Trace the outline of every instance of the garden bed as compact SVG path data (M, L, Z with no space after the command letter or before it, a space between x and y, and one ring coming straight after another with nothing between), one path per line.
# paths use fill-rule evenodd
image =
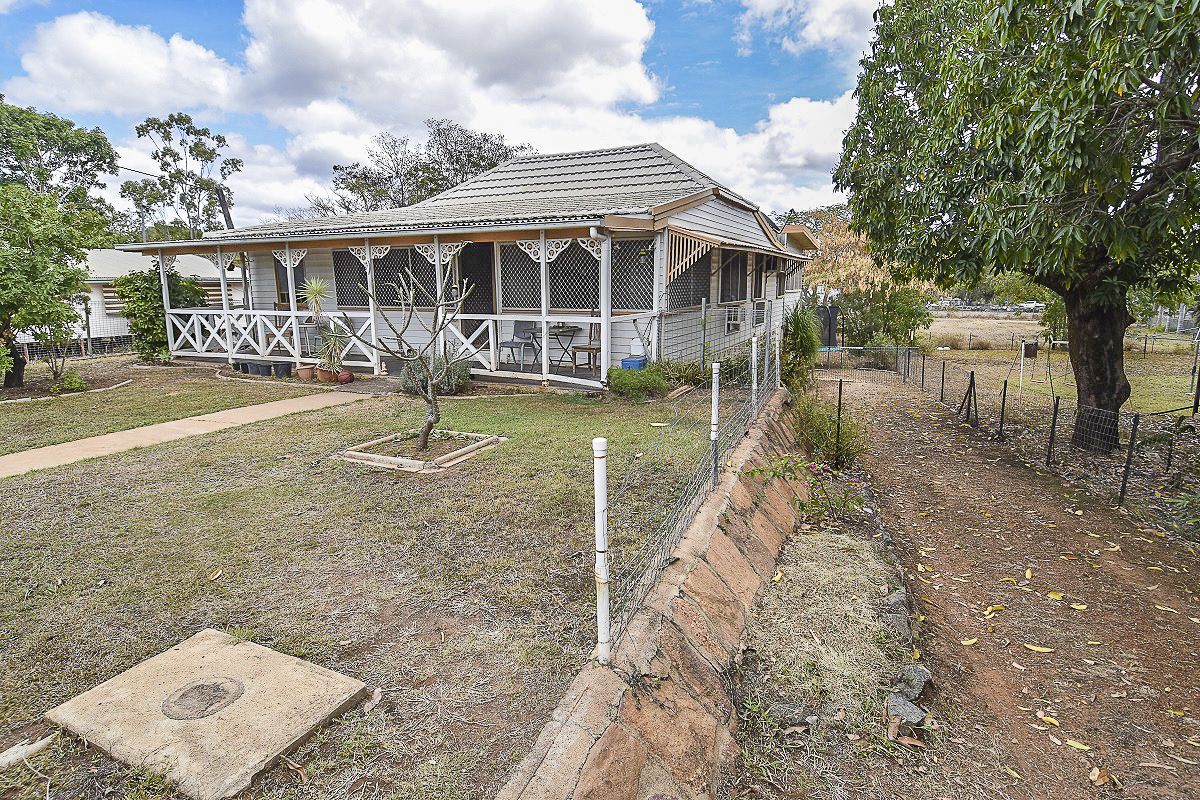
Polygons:
M432 431L427 447L423 450L418 449L419 429L412 429L402 433L392 434L343 451L336 456L344 460L362 463L384 468L410 472L435 472L445 469L506 441L506 437L440 429Z

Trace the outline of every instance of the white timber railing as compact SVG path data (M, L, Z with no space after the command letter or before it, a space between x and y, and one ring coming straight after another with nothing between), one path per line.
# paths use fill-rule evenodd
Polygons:
M167 328L170 349L174 356L223 356L230 360L290 361L297 363L317 363L317 351L324 343L312 314L306 311L255 311L239 309L190 308L169 310ZM369 343L374 336L374 317L367 311L339 311L325 316L323 323L347 335L342 351L342 363L348 366L375 367L377 355Z

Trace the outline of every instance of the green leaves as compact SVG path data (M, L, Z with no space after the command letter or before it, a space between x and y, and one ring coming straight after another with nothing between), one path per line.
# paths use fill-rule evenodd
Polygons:
M165 360L169 355L165 316L162 299L161 279L157 268L129 273L114 280L112 285L117 295L123 302L123 315L129 319L130 331L134 338L134 350L146 360ZM204 290L197 281L180 276L175 270L168 270L167 275L168 289L172 308L187 308L203 305L205 301Z
M1195 276L1200 258L1200 139L1200 74L1200 26L1194 25L1196 0L1076 0L1066 6L1048 1L989 3L978 0L936 0L922 4L901 4L881 9L872 52L863 62L857 119L846 136L834 183L848 191L857 229L869 236L877 259L899 263L898 272L945 283L1018 269L1054 289L1111 276L1127 283L1172 289ZM1104 275L1095 274L1099 252Z

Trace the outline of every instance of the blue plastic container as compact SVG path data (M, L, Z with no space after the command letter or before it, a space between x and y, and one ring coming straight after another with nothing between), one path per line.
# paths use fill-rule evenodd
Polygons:
M628 357L621 360L621 368L626 369L643 369L647 366L648 360L646 356L639 356L635 357Z

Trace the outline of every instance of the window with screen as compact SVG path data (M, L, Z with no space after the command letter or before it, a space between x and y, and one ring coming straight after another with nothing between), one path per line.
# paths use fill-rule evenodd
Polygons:
M690 265L667 285L667 309L674 310L698 307L704 302L710 300L710 271L712 262L710 254L706 254L697 261Z
M431 297L435 297L437 292L435 269L430 262L410 247L393 247L381 258L374 260L376 292L380 306L393 308L401 305L400 288L410 282L414 282L413 290L416 308L431 307Z
M654 304L654 239L613 240L611 247L611 297L613 309L621 310L651 310Z
M773 262L773 257L761 254L753 254L754 266L753 299L765 299L766 280L766 276Z
M540 263L532 258L515 244L502 244L500 248L500 286L501 304L504 309L523 310L541 309Z
M337 305L342 308L351 307L366 307L369 303L366 288L367 278L366 270L361 261L347 250L333 250L334 285Z
M720 274L720 289L719 302L724 303L738 302L747 299L747 253L743 251L732 251L720 250L721 261Z
M549 307L553 310L593 311L599 309L599 262L579 244L573 241L553 260L547 264L547 273L549 293ZM539 275L540 283L540 264L535 262Z

